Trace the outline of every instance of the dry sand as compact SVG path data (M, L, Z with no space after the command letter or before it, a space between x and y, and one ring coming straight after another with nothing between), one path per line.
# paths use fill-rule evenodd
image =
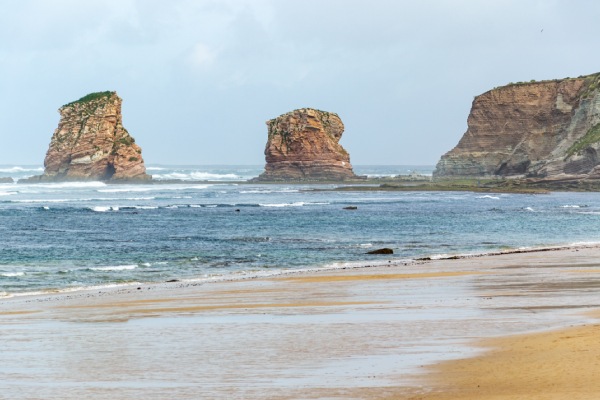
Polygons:
M437 393L421 398L442 399L578 399L600 399L600 325L587 325L579 327L551 332L484 341L482 345L489 346L493 349L481 357L444 363L433 368L431 381Z
M6 299L0 301L0 335L4 344L0 366L0 398L21 399L237 398L260 399L340 398L431 399L599 399L600 327L594 324L600 309L600 248L587 248L426 262L404 265L303 273L270 278L213 283L177 283Z

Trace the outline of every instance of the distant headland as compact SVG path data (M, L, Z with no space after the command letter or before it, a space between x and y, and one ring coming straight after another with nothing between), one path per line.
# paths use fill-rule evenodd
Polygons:
M441 157L433 176L439 179L455 178L497 178L549 183L563 181L600 180L600 159L598 153L600 149L600 73L591 75L555 80L522 82L493 89L475 98L468 119L468 129L456 147Z

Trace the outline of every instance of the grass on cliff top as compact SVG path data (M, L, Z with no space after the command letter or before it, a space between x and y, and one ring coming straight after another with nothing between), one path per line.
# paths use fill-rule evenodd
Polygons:
M600 77L600 73L595 73L588 75L582 75L575 78L569 77L557 79L540 80L540 81L533 79L529 81L509 82L508 84L501 86L494 87L492 90L515 86L519 86L533 84L553 82L557 82L576 79L585 79L589 82L593 82L597 80L598 77Z
M88 102L106 97L110 97L113 93L116 93L113 91L105 91L103 92L97 92L91 93L77 100L64 105L63 107L70 106L79 103L83 103Z
M312 110L328 116L332 115L340 117L337 113L331 112L309 107L305 107L303 108L295 109L286 113L280 115L280 116L273 118L266 122L271 123L271 121L273 121L277 120L279 118L287 116L292 114L295 112L304 112L308 110Z
M566 159L574 154L578 153L592 144L600 142L600 123L592 127L584 136L579 139L567 150L566 155Z

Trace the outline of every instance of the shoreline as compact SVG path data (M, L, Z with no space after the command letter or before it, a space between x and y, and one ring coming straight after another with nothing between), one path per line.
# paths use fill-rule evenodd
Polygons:
M270 277L208 283L177 282L107 290L0 299L0 332L7 347L6 364L0 368L0 382L4 382L3 393L12 398L30 398L45 392L47 398L105 398L110 394L120 398L152 394L184 399L199 398L197 387L203 388L200 398L364 398L451 399L449 389L456 378L445 369L490 356L495 341L535 332L533 336L594 322L600 307L596 294L600 284L599 245L421 262L416 263L291 273ZM69 362L56 364L57 352L66 351ZM17 367L26 374L8 375ZM153 379L154 384L146 387L147 379Z
M578 242L561 245L555 245L535 247L525 247L503 250L493 250L488 252L478 253L442 254L406 259L391 260L375 255L371 261L340 261L336 263L341 265L330 265L315 267L246 272L247 271L236 271L226 275L178 279L160 282L139 282L109 283L85 287L75 287L71 288L39 290L34 292L19 292L0 294L0 303L5 299L35 296L51 296L63 294L74 294L98 291L110 292L130 289L135 286L176 286L181 287L202 285L223 282L234 282L258 279L267 279L295 275L318 273L330 271L349 270L369 268L407 267L413 265L420 265L428 262L437 261L465 260L475 258L495 257L506 255L551 252L555 251L589 249L600 249L600 242Z
M351 270L358 269L403 267L417 265L423 265L429 262L440 261L465 260L475 258L495 257L504 255L523 254L586 249L600 249L600 242L578 242L562 245L554 245L535 247L526 247L503 250L496 250L480 253L438 254L423 257L395 260L382 260L381 256L375 255L371 261L341 261L334 263L342 265L329 265L318 267L284 269L269 271L236 271L229 274L216 276L178 279L160 282L142 282L108 283L85 287L78 287L58 289L44 289L33 292L0 293L0 306L3 300L7 299L37 296L52 296L64 294L86 294L86 292L103 291L107 293L129 289L140 286L150 287L174 286L183 287L226 282L240 282L248 280L277 278L285 276L318 273L330 271Z

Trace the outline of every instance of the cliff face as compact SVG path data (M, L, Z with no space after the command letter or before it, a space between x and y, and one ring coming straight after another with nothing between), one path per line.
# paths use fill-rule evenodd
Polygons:
M478 177L483 176L526 177L542 179L600 178L600 161L598 154L600 147L600 74L576 78L550 81L514 84L494 89L475 98L468 119L468 129L456 147L441 158L434 173L434 177Z
M308 108L293 111L266 122L268 129L268 139L265 150L266 165L264 173L259 176L258 180L274 181L281 180L342 180L356 177L352 170L349 155L339 143L345 127L337 114Z
M61 117L58 126L53 135L44 162L45 172L36 179L44 181L60 181L65 180L140 181L152 179L146 172L140 148L122 125L121 105L123 100L114 92L100 92L88 95L59 109Z

